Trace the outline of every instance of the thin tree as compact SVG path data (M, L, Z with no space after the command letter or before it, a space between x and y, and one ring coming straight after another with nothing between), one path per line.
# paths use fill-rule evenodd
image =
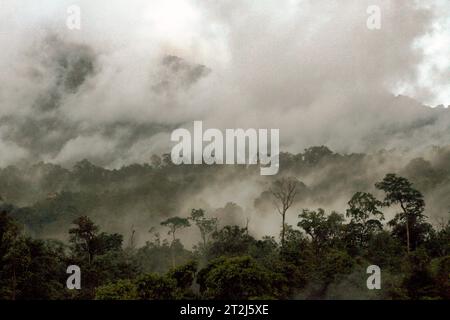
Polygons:
M99 227L87 216L80 216L72 222L76 227L69 229L70 241L74 246L75 251L81 254L86 254L88 261L90 265L94 257L94 248L95 240L99 231Z
M385 205L398 204L402 210L390 223L392 225L399 223L404 222L406 230L406 242L408 255L411 249L410 239L411 229L415 228L417 223L421 222L425 217L423 214L425 207L425 203L423 199L423 195L418 191L412 187L412 183L405 178L396 176L395 174L387 174L383 180L375 184L376 188L384 191L386 195L384 200Z
M176 235L175 235L177 230L182 228L189 227L190 225L189 221L187 218L175 217L171 217L173 218L169 218L161 223L162 226L166 226L169 228L168 235L172 235L171 251L172 255L172 266L175 267L174 249L174 245L176 240Z
M217 219L215 218L209 218L205 217L205 213L203 209L192 209L190 218L189 219L193 221L199 229L201 236L203 244L203 247L206 248L207 243L209 234L216 230L217 226Z
M131 228L131 233L129 241L129 248L132 250L136 249L135 248L135 236L136 230L134 229L134 225L132 225Z
M281 215L282 219L281 244L284 245L285 239L285 223L286 213L293 203L297 193L298 180L294 178L288 178L284 177L275 181L270 191L275 199L274 204L279 214Z

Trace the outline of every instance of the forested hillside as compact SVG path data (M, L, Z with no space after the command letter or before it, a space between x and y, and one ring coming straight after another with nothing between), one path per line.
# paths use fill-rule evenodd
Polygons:
M233 299L326 299L331 298L382 299L450 299L450 200L448 193L450 186L450 148L427 149L426 156L393 150L370 155L360 154L340 155L324 147L312 147L299 154L282 153L279 176L259 177L259 166L174 166L167 156L153 157L149 164L133 165L114 170L102 168L84 160L69 169L57 165L40 163L32 166L8 167L0 171L1 216L0 221L0 297L4 299ZM366 267L378 264L382 272L382 290L368 290ZM79 265L82 273L82 290L67 290L68 265Z

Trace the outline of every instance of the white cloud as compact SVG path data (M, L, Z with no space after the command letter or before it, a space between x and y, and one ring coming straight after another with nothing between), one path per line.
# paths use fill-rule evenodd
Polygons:
M326 144L339 151L363 151L400 146L412 147L435 143L450 143L446 122L448 118L425 112L413 100L395 99L390 93L402 93L429 104L449 104L449 4L446 0L421 1L419 6L412 1L360 0L341 2L324 1L202 1L198 0L109 2L105 1L76 1L82 10L82 31L70 31L65 28L66 9L73 1L22 1L4 1L0 16L1 26L8 31L0 36L0 65L4 71L0 76L0 124L8 133L1 141L37 157L63 163L89 156L105 164L116 165L122 162L146 161L150 150L163 151L168 129L202 119L209 127L230 127L281 128L281 147L295 152L314 144ZM164 55L179 55L192 66L203 64L213 71L189 86L190 77L161 64ZM78 55L93 60L94 68L72 92L65 87L67 81L77 81L78 74L70 74L72 68L81 69L76 60ZM373 32L366 27L367 5L378 4L382 11L382 28ZM17 19L10 20L12 12L18 12ZM59 36L49 40L49 32ZM154 90L155 86L166 88L161 91Z

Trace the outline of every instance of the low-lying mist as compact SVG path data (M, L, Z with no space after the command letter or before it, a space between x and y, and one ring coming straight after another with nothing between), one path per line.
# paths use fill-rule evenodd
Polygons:
M269 191L273 182L282 177L293 177L300 181L295 200L287 215L287 223L296 226L300 210L323 208L329 213L335 211L345 214L347 203L356 191L372 192L382 201L383 195L373 186L388 173L396 173L409 179L425 196L427 214L431 223L437 224L449 215L450 200L447 195L450 188L450 172L447 164L450 158L450 147L435 147L422 154L394 150L368 154L338 154L325 147L312 147L299 154L281 153L280 173L274 177L260 176L257 166L184 165L174 166L168 156L154 157L151 164L136 164L112 170L97 166L86 160L80 161L71 169L52 164L39 163L33 166L7 167L0 171L0 193L4 205L11 204L16 207L13 214L25 227L30 234L40 237L67 239L67 231L73 219L81 215L87 215L107 231L125 234L125 241L134 233L135 244L142 244L153 237L149 230L160 232L164 238L166 233L160 222L171 216L188 217L193 208L203 208L209 217L218 217L219 226L231 225L248 226L249 232L256 237L271 235L278 237L280 230L281 220L274 204L273 196ZM180 237L187 246L196 244L200 239L196 227L180 230ZM385 212L387 221L396 213L395 208L391 208Z

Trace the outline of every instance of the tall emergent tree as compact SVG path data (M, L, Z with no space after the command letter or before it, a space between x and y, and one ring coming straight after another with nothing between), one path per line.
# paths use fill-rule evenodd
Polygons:
M412 183L405 178L392 174L387 174L383 180L375 184L376 188L384 191L386 195L384 200L385 204L389 206L393 204L398 204L403 212L398 213L393 220L388 223L393 226L405 224L404 225L406 232L406 240L407 252L410 253L411 249L411 230L415 228L417 224L421 224L424 220L425 216L423 214L425 207L425 203L423 199L423 195L417 190L412 187Z
M300 220L297 225L301 228L311 237L312 243L317 253L319 253L323 247L330 246L333 244L337 243L341 235L342 229L342 224L344 221L344 216L334 211L327 215L323 209L320 208L316 211L307 209L303 209L299 216L298 216Z
M217 224L217 218L207 218L205 217L205 213L203 209L192 209L190 218L196 225L199 228L204 247L206 247L208 236L211 233L216 230Z
M88 264L91 264L96 256L102 255L112 251L118 251L122 248L123 236L117 233L111 234L103 232L99 233L99 228L88 216L81 216L73 221L74 227L69 230L70 238L73 248L73 252L80 258L87 258Z
M381 222L384 218L384 214L380 211L380 207L383 205L381 201L377 200L372 194L364 192L356 192L348 203L349 207L346 211L346 216L351 219L350 223L347 226L347 232L351 235L350 239L354 241L358 247L365 247L367 244L371 236L376 232L382 230L383 226Z
M297 193L297 187L299 182L297 179L290 177L284 177L275 181L270 191L275 199L275 205L278 212L281 215L282 219L281 244L284 245L285 235L285 221L286 213L293 203Z
M171 242L172 251L171 249L172 255L172 266L175 267L174 247L175 241L176 243L176 238L175 234L178 229L185 228L190 226L189 220L187 218L175 217L171 217L162 222L161 223L162 226L166 226L169 228L168 235L172 235L172 244Z
M94 256L94 243L99 230L99 229L89 217L85 216L81 216L74 220L73 223L76 227L69 229L70 238L70 242L73 244L75 252L81 255L85 253L87 257L88 263L91 264Z

